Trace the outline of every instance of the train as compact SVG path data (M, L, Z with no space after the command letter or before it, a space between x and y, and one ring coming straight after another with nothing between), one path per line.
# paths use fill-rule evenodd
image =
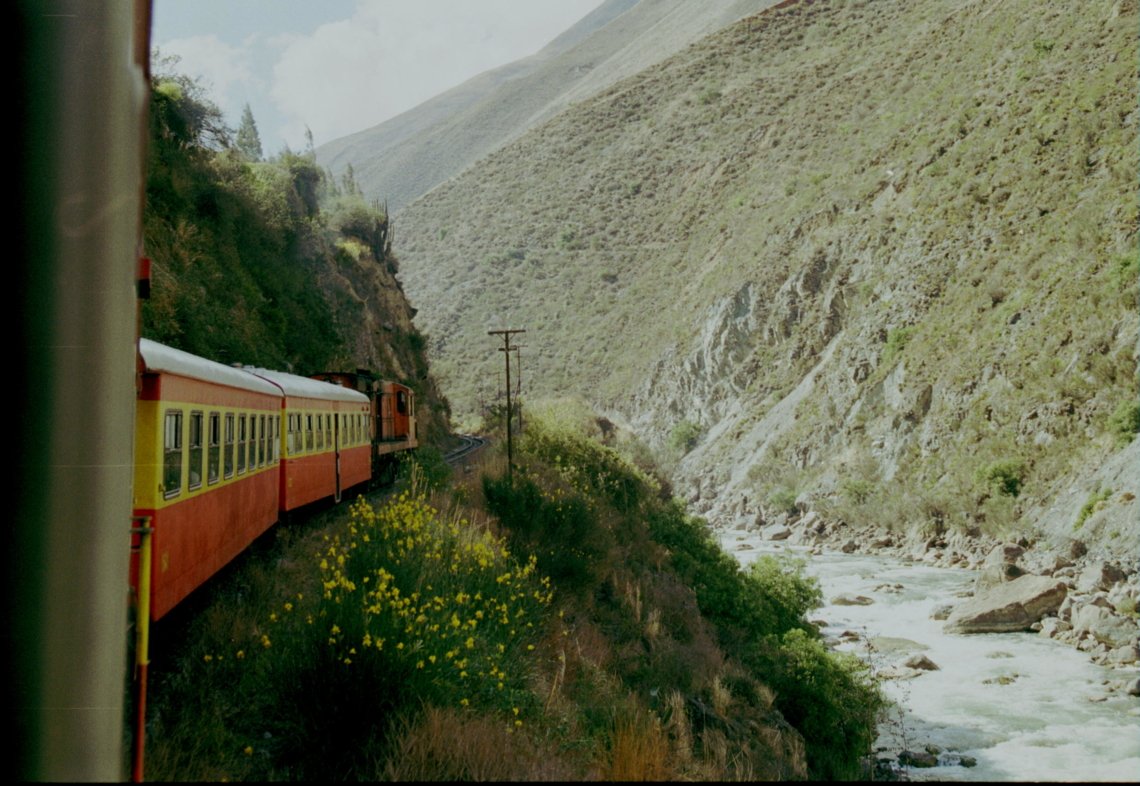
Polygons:
M150 622L164 617L271 528L298 513L393 478L398 458L418 448L414 390L401 383L380 379L366 371L318 373L308 377L259 367L223 364L141 337L138 342L135 424L132 549L130 588L135 601L145 591ZM142 533L149 537L149 559L140 559Z

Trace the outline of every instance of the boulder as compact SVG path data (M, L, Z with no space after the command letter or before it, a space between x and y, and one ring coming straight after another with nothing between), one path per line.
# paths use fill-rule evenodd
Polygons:
M1050 614L1056 614L1067 594L1067 588L1064 582L1041 576L1026 575L987 590L956 607L944 624L944 631L951 633L980 633L1028 631L1033 623Z
M904 750L898 756L898 760L901 765L919 768L928 768L938 766L938 761L937 756L926 751L914 751Z
M775 541L780 541L788 539L792 534L791 529L786 526L776 524L764 529L763 533L763 537L768 540Z
M1089 603L1080 607L1072 615L1072 627L1079 633L1087 633L1099 642L1107 645L1112 649L1132 644L1140 635L1140 627L1135 620L1118 615L1101 605Z
M974 584L975 592L981 592L1002 583L1014 580L1026 574L1026 570L1017 565L1017 561L1024 553L1024 548L1016 543L1003 543L993 547L984 560Z
M1125 579L1125 573L1118 567L1109 563L1094 563L1085 568L1077 578L1076 589L1081 592L1092 592L1100 590L1107 590L1117 583Z
M903 661L902 665L908 668L926 671L931 671L940 670L940 667L929 658L922 654L914 654Z

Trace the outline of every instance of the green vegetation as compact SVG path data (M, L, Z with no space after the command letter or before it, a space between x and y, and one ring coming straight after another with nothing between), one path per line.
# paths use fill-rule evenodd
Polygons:
M160 58L154 65L143 238L152 266L150 297L141 303L141 335L220 362L257 365L305 374L339 368L369 368L385 378L397 378L414 386L421 402L421 429L426 441L438 440L446 429L447 405L427 370L422 337L414 326L396 275L387 210L377 204L366 204L348 172L341 185L318 167L311 149L300 155L287 149L265 161L252 112L246 107L235 139L219 109L196 82L175 71L176 60Z
M682 455L692 450L696 445L702 434L703 430L699 424L689 420L684 420L677 424L670 433L669 440L669 445L671 449Z
M987 485L990 489L999 494L1010 497L1017 497L1021 490L1026 474L1026 465L1024 460L1016 458L1005 458L978 468L976 475L977 479Z
M888 369L898 357L907 344L913 332L913 327L904 327L890 330L887 335L882 357L881 366Z
M1130 400L1122 401L1113 412L1109 419L1109 430L1119 446L1127 445L1140 431L1140 402L1134 398Z
M793 514L797 512L797 506L796 504L797 494L795 490L784 487L779 487L770 492L766 498L767 504L777 511L789 514Z
M1111 497L1112 493L1111 489L1098 489L1091 494L1082 507L1073 525L1073 530L1079 530L1091 515L1101 508L1106 501Z
M611 449L563 427L532 418L521 441L515 480L506 479L501 456L488 458L477 478L426 498L419 467L413 464L392 497L352 502L348 515L325 514L307 530L282 528L268 554L252 559L217 583L152 681L147 780L550 780L852 779L869 749L883 700L863 664L828 651L804 615L821 601L817 584L803 575L803 563L764 557L745 570L715 543L705 523L662 494L657 482Z

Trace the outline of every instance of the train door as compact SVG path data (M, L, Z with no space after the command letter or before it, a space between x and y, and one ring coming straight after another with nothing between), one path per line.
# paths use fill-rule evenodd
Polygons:
M341 418L340 414L335 412L331 415L333 422L333 447L335 459L335 502L340 503L342 494L341 481L341 441L340 424Z

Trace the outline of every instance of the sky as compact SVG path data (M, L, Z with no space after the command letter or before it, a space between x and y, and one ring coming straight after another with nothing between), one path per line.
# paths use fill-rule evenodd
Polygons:
M316 146L371 127L412 108L482 72L531 55L601 4L602 0L153 0L151 48L180 59L174 70L197 79L236 130L246 103L250 104L265 155L276 155L286 146L295 151L304 150L306 128L310 129Z

